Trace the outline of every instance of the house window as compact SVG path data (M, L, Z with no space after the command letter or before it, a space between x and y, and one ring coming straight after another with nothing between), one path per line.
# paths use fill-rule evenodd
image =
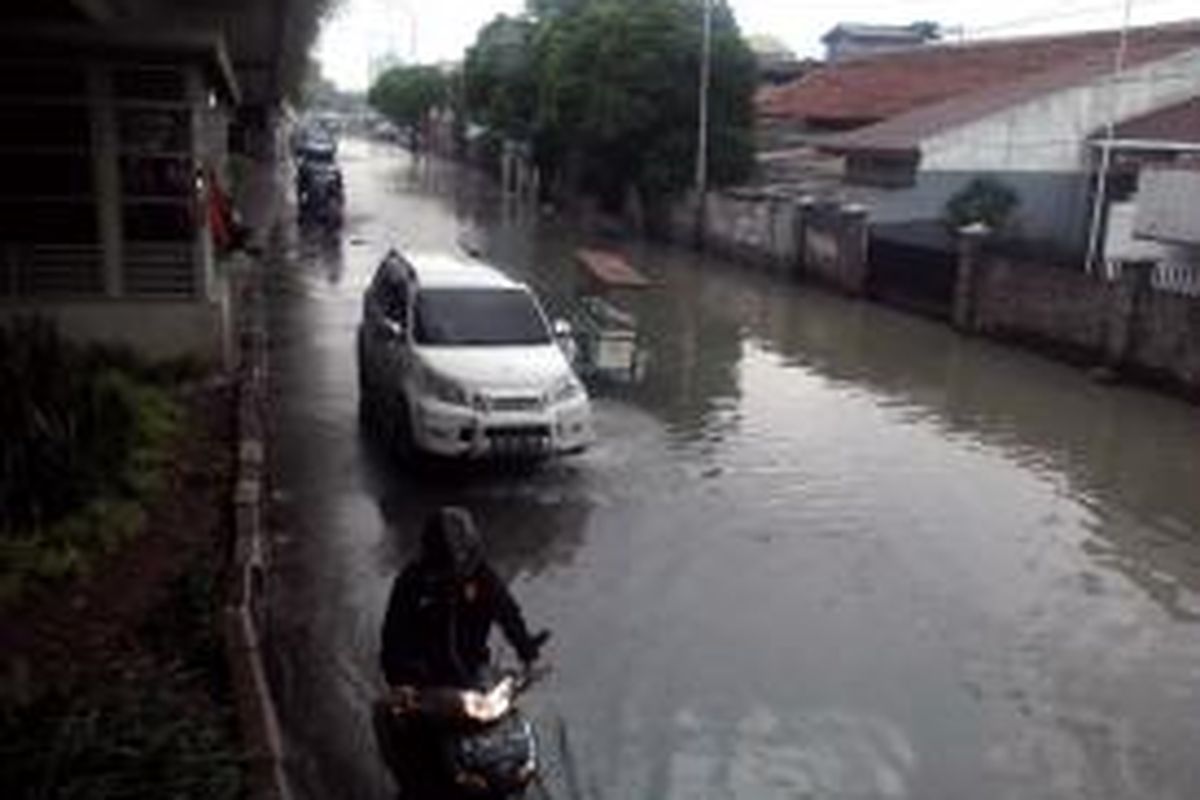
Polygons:
M853 185L887 188L906 188L914 185L917 162L916 156L867 153L857 153L847 156L845 177L846 183Z
M193 110L188 102L185 75L183 70L159 66L124 66L113 69L112 80L116 109L122 238L123 283L126 293L136 296L187 297L197 292L195 261L196 232L200 223L196 186L196 162L194 157Z
M94 166L95 158L87 79L81 64L69 62L41 62L5 60L0 63L0 199L0 296L93 295L103 292L103 252L98 221Z
M133 100L160 101L172 103L182 103L186 101L186 84L182 70L173 67L148 65L144 66L124 66L114 69L112 75L114 94L118 100Z
M96 296L114 290L124 295L180 298L193 297L202 288L198 275L198 232L202 223L197 190L196 119L192 101L203 102L198 91L193 92L187 66L87 61L69 54L0 57L0 234L0 296ZM106 263L121 271L107 274Z

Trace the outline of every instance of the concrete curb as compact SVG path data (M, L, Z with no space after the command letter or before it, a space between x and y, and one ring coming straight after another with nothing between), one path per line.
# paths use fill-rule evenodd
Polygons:
M264 598L267 571L263 524L267 353L261 263L241 272L236 287L239 307L237 371L235 381L235 478L231 500L234 541L224 608L223 631L240 729L246 749L250 776L249 796L254 800L289 800L293 797L286 774L283 739L262 656L260 631L264 620Z

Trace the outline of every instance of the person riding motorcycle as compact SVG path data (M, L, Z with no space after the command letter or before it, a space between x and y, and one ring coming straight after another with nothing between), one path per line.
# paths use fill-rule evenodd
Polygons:
M340 215L344 199L343 179L340 171L334 163L315 162L310 164L302 164L297 173L297 201L301 217L315 219L320 218L322 214L328 219L337 219Z
M527 665L535 662L550 633L530 634L520 609L508 589L484 559L482 544L470 512L458 507L443 507L430 516L423 527L420 555L394 581L383 626L381 664L386 682L391 686L445 686L470 687L477 684L490 660L488 637L493 624L497 624L522 661Z
M490 654L487 642L492 625L497 624L526 666L535 662L550 633L531 634L512 595L484 559L481 541L469 512L457 507L443 507L428 518L422 531L420 555L394 581L382 630L381 667L390 690L446 687L479 688L485 683ZM407 796L442 798L437 765L439 761L438 729L418 717L400 716L389 702L377 702L372 716L381 755Z

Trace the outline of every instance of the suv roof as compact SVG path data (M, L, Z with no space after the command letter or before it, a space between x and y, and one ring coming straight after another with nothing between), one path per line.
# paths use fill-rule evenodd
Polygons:
M398 251L390 251L383 263L410 276L419 288L473 288L526 289L524 285L510 278L495 268L485 263L450 253L438 252L421 252L401 255Z

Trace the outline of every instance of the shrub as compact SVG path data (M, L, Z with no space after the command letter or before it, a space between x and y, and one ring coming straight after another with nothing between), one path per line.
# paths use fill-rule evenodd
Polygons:
M55 578L81 571L90 551L108 551L137 531L141 522L138 502L161 488L166 446L178 427L179 411L163 387L149 381L154 370L127 353L77 346L63 340L53 326L40 319L23 319L0 334L0 427L0 600L19 592L26 578Z
M1015 210L1019 204L1019 198L1015 191L999 180L987 176L974 179L947 202L944 211L944 220L953 232L972 223L982 222L994 231L1000 231L1007 227Z
M0 750L7 796L21 798L194 798L208 800L232 800L244 796L241 759L230 733L229 715L197 700L191 685L197 679L191 675L149 674L45 693L26 705L6 705L0 709L0 730L5 744Z

